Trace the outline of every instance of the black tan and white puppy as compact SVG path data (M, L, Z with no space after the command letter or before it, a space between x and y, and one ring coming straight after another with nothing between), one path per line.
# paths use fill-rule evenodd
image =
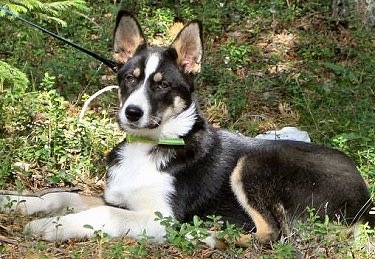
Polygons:
M76 213L33 220L25 228L35 235L47 240L85 239L94 236L94 230L102 230L111 237L129 236L137 239L145 233L159 242L163 242L166 231L159 221L155 221L155 212L160 212L164 217L170 216L182 222L190 221L195 214L203 218L208 215L217 215L253 234L262 242L273 241L288 233L288 228L293 221L307 217L306 207L314 208L319 216L327 215L332 219L339 218L349 225L359 221L375 226L375 216L368 213L373 204L365 183L352 160L337 150L303 142L283 140L263 140L251 138L212 127L201 114L194 96L194 77L200 70L203 52L201 22L193 21L183 28L169 47L149 46L136 19L126 11L120 11L117 18L114 36L114 57L118 65L118 80L122 101L118 116L120 126L127 134L126 139L111 151L108 158L109 164L107 183L103 199L65 192L47 194L41 197L9 197L24 201L12 207L25 214L32 214L36 212L52 212L68 207L73 208ZM214 237L205 241L211 246L215 246ZM3 198L3 204L10 199ZM92 229L83 226L90 225Z

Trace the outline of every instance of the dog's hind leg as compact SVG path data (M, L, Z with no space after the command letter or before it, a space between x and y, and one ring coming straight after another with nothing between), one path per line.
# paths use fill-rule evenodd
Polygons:
M243 178L243 174L245 157L242 157L238 162L231 175L230 180L232 190L236 197L238 201L254 222L256 229L255 236L263 243L267 243L275 240L279 238L281 231L279 224L270 210L266 206L263 202L264 197L260 197L256 190L256 189L260 187L254 186L256 194L249 199L249 196L245 190Z
M51 214L58 213L68 209L74 212L78 212L93 207L103 205L104 203L103 199L100 197L82 195L77 193L67 192L51 192L53 193L48 193L41 196L5 195L0 195L0 211L7 213L11 213L15 212L20 213L24 215L30 215L38 213Z

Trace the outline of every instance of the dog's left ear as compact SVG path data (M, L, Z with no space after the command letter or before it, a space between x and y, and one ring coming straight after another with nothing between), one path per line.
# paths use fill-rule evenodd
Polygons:
M200 21L193 21L188 24L181 30L172 44L171 47L175 49L177 53L177 62L179 66L183 69L185 73L190 74L195 74L200 72L202 59L203 55L202 32L202 25Z

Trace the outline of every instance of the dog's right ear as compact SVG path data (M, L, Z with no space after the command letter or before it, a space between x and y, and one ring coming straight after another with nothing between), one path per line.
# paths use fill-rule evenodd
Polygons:
M115 62L119 65L121 65L125 63L133 56L137 49L139 47L146 44L146 41L142 30L137 20L131 14L126 11L121 10L118 14L116 20L116 25L113 38L113 57Z

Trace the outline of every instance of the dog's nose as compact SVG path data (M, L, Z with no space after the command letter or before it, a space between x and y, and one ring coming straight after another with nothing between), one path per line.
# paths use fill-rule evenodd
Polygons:
M135 105L130 105L125 109L125 113L126 117L129 121L134 122L138 121L143 115L144 114L143 110L139 107Z

